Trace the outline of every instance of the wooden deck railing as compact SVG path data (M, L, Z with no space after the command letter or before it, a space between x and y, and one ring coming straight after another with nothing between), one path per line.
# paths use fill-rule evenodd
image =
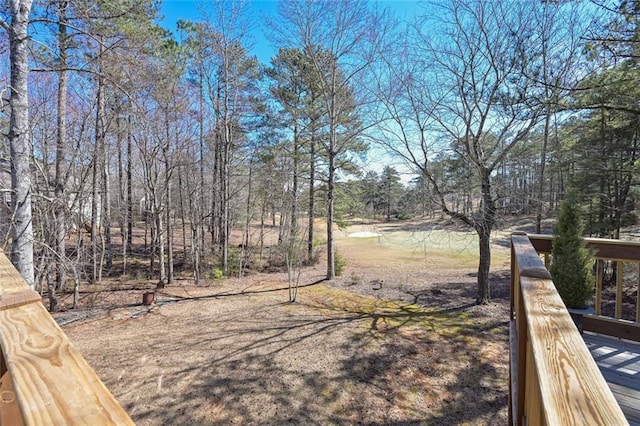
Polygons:
M640 242L591 238L585 238L587 245L593 250L595 259L596 288L593 306L596 315L588 315L584 317L583 324L584 330L632 340L640 342ZM615 269L615 293L612 297L613 308L606 316L603 308L605 301L603 283L605 261ZM529 239L538 253L543 255L547 266L553 243L553 235L528 235ZM627 312L627 319L623 319L623 307L625 295L627 299L627 308L631 308L634 312ZM629 291L631 286L633 291Z
M30 290L8 259L0 251L0 343L2 350L0 358L0 425L69 425L73 424L94 425L134 425L131 419L46 310L38 293Z
M527 235L512 235L511 270L512 282L511 286L510 375L510 425L624 425L628 423L557 292L548 271Z

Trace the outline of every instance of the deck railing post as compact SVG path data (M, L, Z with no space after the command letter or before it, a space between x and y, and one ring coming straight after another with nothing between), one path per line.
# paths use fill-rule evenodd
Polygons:
M603 283L604 263L602 259L597 259L596 264L596 285L595 314L600 315L602 311L602 295Z
M528 337L525 312L521 296L521 283L520 276L521 272L518 265L515 247L512 242L511 247L511 319L514 323L513 329L514 333L510 344L514 346L511 351L512 356L515 355L511 367L515 376L510 378L512 388L509 396L516 399L510 405L510 424L514 425L518 425L522 424L525 413L525 404L527 388L526 378L527 358L527 345ZM514 236L526 236L525 232L514 232L512 235L512 241Z
M616 261L616 288L615 311L615 318L620 319L622 318L623 298L624 269L624 261Z
M520 401L518 397L518 385L519 373L517 365L518 360L517 355L518 340L519 336L516 324L514 325L516 318L516 310L519 305L518 300L519 274L517 268L517 263L515 260L515 249L511 244L511 260L510 265L511 269L510 292L510 320L511 324L510 339L510 360L508 405L509 425L517 425L520 418L519 408L520 406Z

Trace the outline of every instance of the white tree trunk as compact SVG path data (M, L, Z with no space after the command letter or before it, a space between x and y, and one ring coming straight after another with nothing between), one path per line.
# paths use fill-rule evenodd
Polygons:
M34 288L34 268L31 193L31 163L32 151L29 138L28 68L27 35L28 21L32 4L32 0L11 0L11 26L2 21L2 26L9 34L10 47L11 79L10 105L11 109L10 126L8 138L10 147L12 186L12 205L14 209L14 219L11 227L12 245L11 260L17 269L30 287Z

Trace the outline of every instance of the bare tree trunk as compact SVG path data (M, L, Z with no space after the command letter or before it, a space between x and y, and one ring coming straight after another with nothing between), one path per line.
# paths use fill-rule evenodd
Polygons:
M538 178L538 190L536 204L536 233L541 234L541 226L544 203L544 193L545 170L550 127L551 114L549 102L549 90L548 86L545 86L546 110L544 121L543 140L540 155L540 169ZM546 73L547 67L544 65L545 83L547 80Z
M149 279L153 278L155 267L155 261L157 253L158 240L157 233L157 224L155 219L155 215L151 213L147 213L146 216L147 220L145 222L145 247L146 245L146 240L147 228L149 222L151 222L150 227L150 237L151 241L150 256L150 261L148 277Z
M58 309L58 301L56 293L57 289L64 289L66 282L66 272L65 263L66 255L65 238L66 234L65 193L65 180L63 168L66 146L66 114L67 92L67 43L66 21L67 1L61 0L58 5L58 16L59 20L58 35L60 70L58 74L58 100L57 133L56 147L54 216L55 228L54 249L57 253L56 260L56 277L55 282L49 284L49 310L55 313Z
M78 270L82 258L85 250L84 245L84 236L82 230L83 220L82 216L83 206L83 202L81 199L78 203L78 218L76 219L78 226L77 232L76 247L76 253L75 262L73 265L74 282L73 305L73 309L78 308L79 298L80 274Z
M200 280L200 260L202 239L200 233L204 231L201 221L202 216L194 206L193 199L191 196L189 201L191 208L191 246L193 270L193 275L196 285L198 285Z
M198 200L196 194L203 194L202 187L196 187L194 191L189 194L188 201L190 217L191 239L190 243L192 270L196 286L199 284L200 276L200 250L204 243L201 232L204 232L204 228L201 210L203 201L202 199ZM187 172L186 179L186 187L190 188L190 182L189 175Z
M287 227L288 221L287 217L288 211L288 206L286 201L287 189L284 187L280 198L279 209L278 237L278 246L282 246L287 239L290 231Z
M98 168L99 156L98 141L97 141L94 149L92 165L92 191L91 208L90 241L90 254L92 265L91 283L96 283L98 279L98 248L97 244L98 228L98 199L100 195L98 188Z
M292 186L291 190L292 194L292 200L290 224L290 232L291 236L295 237L297 236L298 204L298 178L299 148L297 120L296 118L296 123L294 127L293 146L293 159L292 182Z
M211 187L211 204L210 209L209 230L211 241L211 253L218 254L217 241L217 198L217 191L216 191L218 180L216 169L217 157L214 161L213 181Z
M13 220L11 226L12 246L11 261L30 287L34 289L34 262L31 194L31 171L30 167L32 154L29 138L28 55L27 47L29 43L28 32L28 22L32 4L31 0L12 0L11 5L11 26L0 18L0 22L9 35L11 72L10 105L11 109L10 124L8 136L11 159L11 167Z
M103 240L104 256L106 263L107 276L108 276L113 265L113 261L111 227L111 191L109 167L109 162L106 144L102 136L102 155L103 153L102 166L103 192L103 214L102 221L104 233L104 242ZM103 115L105 113L104 104L104 100L103 98L102 113Z
M109 162L109 158L107 150L106 137L106 112L105 91L103 87L100 90L101 95L98 100L97 110L99 115L96 122L100 123L100 151L101 157L100 162L102 178L102 189L103 193L101 198L102 202L101 232L102 252L101 259L100 278L102 275L102 264L106 261L106 271L108 276L112 267L113 257L111 235L111 192ZM104 81L100 78L98 84L104 86ZM102 57L103 46L100 49L100 56Z
M250 242L250 227L252 207L252 198L253 176L253 158L249 165L249 174L248 179L246 212L245 229L243 241L243 245L245 249L249 246Z
M159 284L162 285L166 283L166 263L164 245L164 230L162 220L162 212L157 208L155 208L156 212L155 214L156 232L156 244L160 271L159 272Z
M315 216L314 212L315 204L315 121L312 125L310 149L310 158L309 181L308 230L307 252L308 262L310 263L314 260L314 224Z
M608 199L606 189L606 178L605 174L599 174L599 192L598 215L598 233L597 237L602 238L610 238L607 231L605 223L605 210L607 209ZM606 119L605 110L602 108L600 123L600 152L599 152L602 164L607 165L607 150Z
M330 143L328 155L328 171L327 194L327 274L326 279L331 280L335 278L335 272L334 241L333 232L334 212L335 160L334 146L335 144L336 132L335 125L338 123L331 122L331 128Z
M93 265L92 278L92 282L101 281L102 271L102 266L104 262L104 239L101 238L102 250L98 261L98 236L105 219L103 216L98 221L98 199L104 204L103 194L99 192L100 186L99 177L104 177L104 172L103 168L106 167L103 163L105 161L104 132L104 84L102 75L98 75L97 82L96 109L95 134L95 140L93 161L92 180L93 190L92 197L91 220L91 254ZM104 47L102 43L102 39L98 37L99 45L98 60L99 62L104 51ZM104 206L101 205L101 213L104 213Z
M247 190L247 194L245 216L245 220L243 232L243 237L241 246L240 265L238 276L242 276L244 268L249 262L248 252L250 240L250 228L252 205L253 162L253 157L251 157L249 165L249 172Z
M200 213L197 217L197 225L200 229L196 232L200 237L199 246L204 250L205 242L205 230L204 225L205 199L204 166L204 148L205 144L204 123L204 85L203 76L204 72L200 66L200 71L199 112L199 186L200 198L197 203L198 206L197 211Z
M180 214L181 218L182 236L182 256L183 262L187 262L187 234L186 215L184 199L184 195L186 188L184 187L182 175L183 173L183 168L179 166L178 171L178 179L179 201Z
M264 239L265 223L266 211L267 213L266 203L263 203L262 205L261 212L260 221L259 244L259 255L261 264L264 258Z
M174 269L173 254L173 226L171 214L171 188L169 178L167 178L166 187L166 215L167 249L167 253L168 257L167 262L168 267L167 284L172 284L173 282Z
M474 226L479 237L479 261L477 285L478 285L476 302L479 304L486 304L490 302L490 288L489 277L491 258L490 238L493 227L495 223L495 201L491 193L491 183L490 170L486 169L482 169L481 178L482 203L479 222Z
M214 254L219 254L219 248L218 244L219 240L219 221L220 217L219 210L221 189L220 172L220 167L221 167L219 135L216 134L214 138L214 160L212 173L211 198L210 226L211 242L212 246L211 249Z
M122 276L126 276L127 266L127 226L126 228L127 220L126 189L125 181L122 145L123 140L122 133L122 121L119 111L116 117L117 139L117 152L118 190L119 212L118 212L120 232L122 246L121 250L123 265L122 272Z
M126 173L127 187L127 242L130 248L132 245L133 223L133 210L132 187L132 140L131 119L131 115L128 116L127 137L127 171Z
M491 256L490 239L491 230L481 226L476 229L479 236L479 251L480 257L479 261L477 285L477 292L476 303L481 304L488 304L490 301L490 287L489 282L490 260Z
M230 199L229 176L230 171L229 166L229 156L230 134L229 135L230 129L225 129L226 136L225 137L225 145L223 155L223 166L221 169L223 173L221 177L222 189L221 193L222 195L221 212L220 241L222 252L222 268L225 275L228 273L229 249L230 221Z
M200 253L199 244L196 239L199 238L198 231L197 229L192 228L192 247L193 255L192 253L193 272L193 276L195 281L195 285L199 285L200 281Z
M79 298L79 294L80 278L77 269L77 264L73 266L73 278L74 282L73 293L73 300L72 309L76 309L78 308Z

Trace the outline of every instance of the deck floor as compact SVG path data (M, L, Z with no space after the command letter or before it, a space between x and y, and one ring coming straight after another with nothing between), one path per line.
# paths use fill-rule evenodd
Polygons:
M585 332L583 336L586 344L589 349L620 406L630 424L640 426L640 344L588 332Z

